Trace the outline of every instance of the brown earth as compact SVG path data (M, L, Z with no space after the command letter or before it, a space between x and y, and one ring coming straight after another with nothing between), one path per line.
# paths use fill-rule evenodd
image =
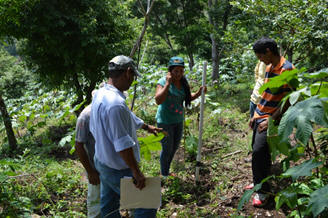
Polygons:
M239 202L244 192L244 187L248 184L252 183L251 158L251 154L245 154L241 152L228 156L221 161L222 164L215 169L211 167L211 163L204 161L203 165L200 169L200 181L196 186L194 172L194 167L186 168L185 159L186 155L183 148L180 148L175 155L175 167L187 171L185 176L176 175L178 177L170 178L164 185L163 193L169 190L169 186L176 185L176 187L180 186L183 187L177 191L193 196L189 201L170 194L168 199L163 199L163 203L162 208L169 208L172 213L170 217L181 217L180 213L187 208L192 211L191 214L196 214L196 210L203 209L208 212L204 217L231 217L236 211ZM286 208L282 207L278 212L275 208L275 202L272 196L263 208L256 208L252 206L251 200L243 206L243 208L238 214L238 215L254 217L286 217L290 211ZM213 181L213 177L215 173L220 167L222 171L228 172L232 170L239 172L235 175L230 177L228 187L222 190L219 189L222 182L218 181L218 182ZM280 170L279 164L274 164L272 170L274 174L278 174ZM272 188L274 192L279 191L276 184L272 184ZM203 148L208 156L212 152L211 149ZM217 189L215 198L209 194L215 192L215 189ZM224 162L229 162L232 167L225 166Z

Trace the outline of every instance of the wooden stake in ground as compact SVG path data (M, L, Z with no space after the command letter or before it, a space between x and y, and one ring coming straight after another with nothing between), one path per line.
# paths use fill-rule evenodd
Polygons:
M203 88L202 91L200 107L200 115L199 132L198 149L196 163L196 170L195 179L197 183L199 180L199 168L201 164L201 153L202 141L203 123L203 115L204 109L205 93ZM202 86L205 87L206 85L206 78L207 62L205 61L204 63L202 79Z

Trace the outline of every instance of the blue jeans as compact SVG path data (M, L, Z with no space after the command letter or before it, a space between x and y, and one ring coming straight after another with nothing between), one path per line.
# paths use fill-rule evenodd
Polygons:
M168 124L158 123L158 127L161 128L169 134L161 140L162 149L160 157L161 173L164 176L168 176L169 174L170 165L173 159L174 155L178 148L182 137L183 129L183 122L179 122L181 123L172 124Z
M95 158L94 160L96 168L100 175L100 197L101 217L113 218L117 218L121 217L119 212L120 200L120 179L126 176L128 177L132 177L132 173L130 169L118 170L109 167L103 164ZM157 209L147 209L139 208L134 210L134 218L152 218L156 217Z
M254 112L257 106L257 104L256 104L251 101L250 102L250 108L249 106L250 113L250 117L251 119L254 115Z

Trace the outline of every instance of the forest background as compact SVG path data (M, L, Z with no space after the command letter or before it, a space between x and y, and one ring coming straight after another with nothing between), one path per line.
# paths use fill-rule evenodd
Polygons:
M0 216L38 216L76 217L85 216L86 182L80 178L83 170L74 153L74 131L77 114L91 101L91 91L106 79L106 67L108 60L119 54L129 55L135 59L143 76L128 93L128 104L133 106L135 113L147 122L154 124L156 106L153 98L156 81L166 73L168 58L177 55L183 56L187 63L186 74L193 88L200 86L204 61L208 61L207 78L208 92L206 96L202 163L200 183L195 184L194 172L198 135L199 101L194 102L187 112L183 142L177 155L174 168L178 173L178 178L170 178L163 191L163 205L158 214L163 217L174 216L182 217L241 216L326 216L328 200L327 172L327 107L328 87L327 83L328 23L328 2L324 0L303 1L299 0L278 1L260 0L223 1L215 0L155 0L151 1L89 0L68 1L58 0L0 0L0 107L1 111L0 124L1 159L0 164ZM282 54L298 68L286 77L281 77L266 86L273 90L286 82L293 88L293 92L285 98L292 105L277 128L272 124L269 130L272 156L278 171L270 179L276 189L272 196L272 202L266 209L253 209L247 201L255 189L244 194L242 187L251 180L249 159L251 132L247 127L249 98L254 82L253 73L257 61L252 49L252 44L264 35L276 40ZM150 177L159 175L158 157L160 146L147 137L144 132L140 132L140 140L144 142L142 152L143 157L142 168ZM293 131L295 137L292 141L288 137Z

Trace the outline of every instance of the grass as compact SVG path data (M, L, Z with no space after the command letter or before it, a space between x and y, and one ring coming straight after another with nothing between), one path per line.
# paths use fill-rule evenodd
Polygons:
M81 181L81 175L83 171L81 165L75 160L68 159L60 161L54 158L42 157L37 155L29 154L29 150L25 150L24 154L16 158L8 158L2 159L0 167L1 171L1 185L2 193L0 199L0 207L1 215L7 217L19 217L25 214L31 214L35 213L39 215L48 216L54 215L64 217L83 217L86 212L85 200L86 194L86 183Z

